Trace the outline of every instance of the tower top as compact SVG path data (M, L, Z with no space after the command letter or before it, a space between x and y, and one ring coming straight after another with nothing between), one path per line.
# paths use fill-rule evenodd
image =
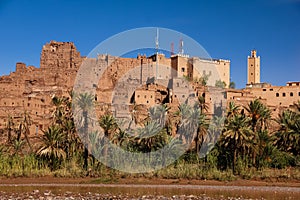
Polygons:
M251 50L251 57L257 57L257 51L255 50Z

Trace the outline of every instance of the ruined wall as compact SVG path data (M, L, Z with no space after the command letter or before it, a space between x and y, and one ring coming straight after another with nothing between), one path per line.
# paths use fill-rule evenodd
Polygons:
M43 46L41 55L40 68L37 68L33 66L27 66L23 63L16 63L16 70L8 75L0 77L0 129L6 128L8 116L12 117L16 126L20 123L25 112L29 114L32 122L30 129L31 134L42 134L42 130L46 128L50 123L52 106L51 104L51 100L54 95L67 95L72 89L77 72L83 59L80 55L73 43L65 42L59 42L51 41L51 42Z

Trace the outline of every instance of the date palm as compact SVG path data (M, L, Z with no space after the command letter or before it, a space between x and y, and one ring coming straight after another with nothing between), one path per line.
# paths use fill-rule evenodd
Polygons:
M94 104L94 95L87 93L80 93L77 97L75 94L75 99L74 104L77 109L75 114L76 122L79 126L80 132L84 141L85 146L84 151L84 163L83 167L86 171L88 169L88 165L89 147L89 136L88 138L89 125L92 119L90 112Z
M113 139L112 138L113 132L116 131L117 127L117 124L115 118L110 114L106 114L102 116L101 117L99 120L99 124L102 128L104 131L104 136L108 139L105 141ZM103 156L106 163L108 152L108 144L105 144L104 142L103 151Z
M19 133L24 135L26 141L31 151L32 151L32 145L31 145L29 137L30 133L30 129L29 129L31 125L32 121L31 123L31 118L28 112L26 111L25 110L22 116L22 119L19 126ZM17 139L20 140L20 138Z
M250 119L241 114L235 114L229 120L226 125L225 130L223 134L223 141L224 146L229 148L232 153L232 169L234 174L235 172L235 168L237 159L240 154L245 151L246 148L249 148L253 139L253 132L252 132L250 127L249 126L249 121Z
M252 131L253 131L254 135L253 142L256 143L260 143L260 138L258 135L259 131L260 133L263 132L267 127L268 123L271 118L271 112L269 108L262 103L259 99L254 99L256 100L251 101L245 108L248 113L248 117L249 116L251 120L250 122ZM257 148L253 148L252 155L252 163L255 164L257 163L256 158L257 154L259 150ZM256 147L258 146L253 146Z
M245 108L248 113L248 114L251 119L251 123L252 131L256 132L256 131L261 129L265 127L268 120L270 120L271 116L271 111L258 99L254 99L256 100L251 101Z
M300 115L298 111L298 113L290 110L286 110L282 112L276 120L280 127L279 129L276 133L277 139L276 143L279 149L280 149L284 151L289 152L295 155L295 156L300 155Z
M12 141L12 132L14 128L14 123L13 119L11 115L8 115L7 118L6 129L8 134L7 143L11 143Z
M65 137L63 133L62 132L60 127L56 125L52 126L50 126L44 133L43 137L42 138L42 146L38 149L37 154L38 155L48 160L51 168L53 170L57 168L59 166L60 162L66 158L66 153L62 144L62 141L64 141Z

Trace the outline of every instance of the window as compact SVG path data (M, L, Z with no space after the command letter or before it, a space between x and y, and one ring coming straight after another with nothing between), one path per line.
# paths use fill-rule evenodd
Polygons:
M253 73L250 74L253 75Z
M293 96L293 92L290 92L290 96L292 97Z
M299 83L296 83L296 86L299 86Z
M279 97L279 93L276 93L276 97Z
M185 72L185 68L181 68L181 71L184 72Z
M284 93L281 95L284 97L287 95Z
M137 98L141 97L139 96L141 95L137 95Z
M273 88L271 88L270 91L273 91Z
M266 91L266 89L263 89L263 91Z
M300 92L298 92L298 96L300 96Z
M144 98L146 98L146 95L144 95Z

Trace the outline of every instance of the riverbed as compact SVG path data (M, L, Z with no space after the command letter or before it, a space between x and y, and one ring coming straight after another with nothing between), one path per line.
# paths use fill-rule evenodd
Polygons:
M262 186L212 185L161 185L157 184L153 185L143 184L78 184L42 183L34 184L27 183L23 184L0 184L0 199L46 199L50 200L55 199L273 199L277 200L286 199L300 199L300 187L267 186Z

